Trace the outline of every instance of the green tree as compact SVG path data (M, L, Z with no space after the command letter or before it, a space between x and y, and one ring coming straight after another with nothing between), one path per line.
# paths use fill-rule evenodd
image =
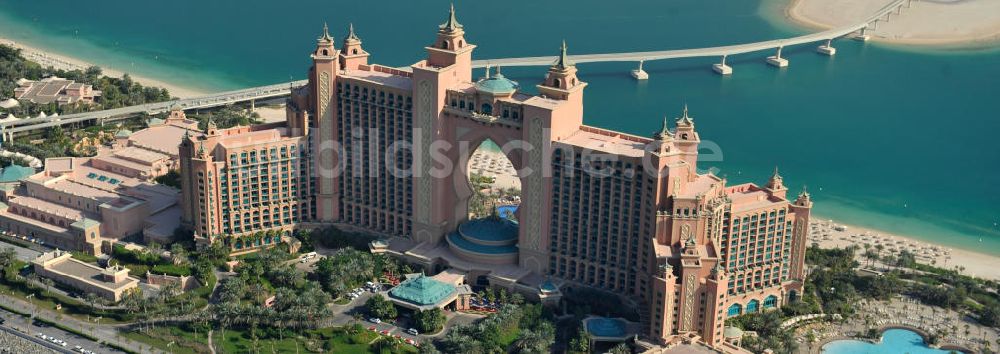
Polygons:
M443 327L446 321L446 318L442 310L438 308L424 311L418 311L414 313L413 318L417 328L421 333L430 334L439 332Z
M397 318L397 311L394 304L381 296L376 295L371 297L367 300L365 305L369 313L374 317L385 320L391 320Z

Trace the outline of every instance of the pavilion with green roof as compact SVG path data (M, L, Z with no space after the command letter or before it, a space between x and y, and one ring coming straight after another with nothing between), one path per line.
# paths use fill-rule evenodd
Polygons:
M437 308L444 308L449 305L456 304L452 308L462 309L467 308L472 292L468 285L459 285L451 284L418 273L405 275L407 279L385 293L390 301L401 307L422 311Z

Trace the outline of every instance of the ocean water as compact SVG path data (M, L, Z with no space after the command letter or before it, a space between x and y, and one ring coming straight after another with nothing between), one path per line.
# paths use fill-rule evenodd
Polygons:
M634 63L580 64L580 78L586 82L585 123L646 136L658 128L663 115L676 117L687 102L703 139L719 144L721 161L704 162L701 168L716 168L732 182L764 182L776 165L794 192L808 184L820 217L905 234L961 248L1000 255L1000 188L1000 147L995 136L1000 124L996 98L1000 88L1000 51L996 47L964 50L903 49L838 39L836 57L816 55L813 44L784 49L783 56L791 61L787 69L770 68L763 61L770 51L729 57L734 75L721 78L710 71L711 58L646 62L649 82L636 82L628 74ZM69 2L57 0L0 0L0 36L161 80L209 90L229 89L305 78L310 52L325 21L338 39L344 36L348 23L353 22L374 62L403 67L419 60L447 13L448 1L384 0L373 6L370 2L242 0L136 2L128 0ZM554 55L564 38L572 53L600 53L714 46L787 37L808 32L783 22L780 12L787 0L730 1L716 0L531 1L513 0L504 3L463 1L455 3L469 41L478 45L475 58ZM543 78L545 68L505 68L503 73L530 89Z
M923 340L921 336L915 332L903 329L891 329L884 332L880 342L877 344L872 344L867 342L854 340L840 340L831 342L823 346L822 351L823 354L895 354L899 353L916 354L946 354L952 351L929 348Z

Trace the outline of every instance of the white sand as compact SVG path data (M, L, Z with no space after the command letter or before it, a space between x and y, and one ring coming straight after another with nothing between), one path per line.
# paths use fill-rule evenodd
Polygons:
M902 14L893 13L887 21L880 21L876 30L869 28L867 32L875 40L891 43L930 45L957 44L988 45L1000 41L1000 0L913 0L911 8L902 8ZM893 0L792 0L785 12L789 19L807 26L825 29L858 22L872 15Z
M73 70L84 70L89 67L96 65L77 59L59 55L4 38L0 38L0 43L22 49L22 54L26 59L40 64L44 67L52 67L59 69L68 71ZM194 97L207 94L206 92L191 88L174 85L157 80L129 73L130 77L135 81L145 86L151 86L155 87L166 88L173 97L184 98ZM107 69L102 66L103 75L111 77L122 77L123 72Z
M499 152L489 151L480 149L475 151L470 159L469 172L496 178L493 184L493 188L513 188L520 189L521 185L520 180L516 175L516 172L510 162L504 154Z
M814 220L809 238L810 244L817 241L822 248L843 248L855 244L863 250L865 244L875 245L882 244L885 248L882 252L883 256L890 254L897 255L904 249L916 254L918 262L952 270L957 266L965 267L963 274L989 279L1000 280L1000 257L993 256L981 253L958 249L931 243L914 238L896 235L877 230L838 223L831 220ZM847 227L845 231L838 231L833 228L838 225Z
M287 119L285 106L274 106L256 107L256 112L260 116L260 120L264 123L270 123L283 122Z

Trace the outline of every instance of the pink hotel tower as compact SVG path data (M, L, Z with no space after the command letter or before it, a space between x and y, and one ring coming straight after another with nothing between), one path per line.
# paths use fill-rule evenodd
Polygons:
M518 84L496 71L474 80L471 55L476 46L466 41L453 9L446 23L440 26L424 60L402 69L373 64L352 27L338 50L325 27L313 53L308 86L295 90L288 104L288 126L209 131L204 137L189 137L181 146L195 167L185 164L185 224L204 235L252 232L324 224L348 225L386 236L372 248L393 254L434 273L446 270L478 284L511 288L541 299L573 286L589 286L622 295L636 305L648 337L657 342L697 340L722 350L724 320L729 316L772 309L800 296L804 274L803 261L812 200L805 191L791 201L777 170L764 187L748 183L727 187L725 178L697 172L699 135L686 108L671 131L666 120L651 139L583 125L583 88L564 46L534 95L521 93ZM469 220L467 201L472 194L467 179L467 162L473 150L488 138L500 145L520 175L523 199L515 222L493 218ZM233 205L232 197L249 199L246 193L253 193L250 205ZM436 174L434 170L454 166L452 173ZM399 154L400 141L411 148ZM243 154L255 154L256 161L243 159ZM196 191L216 191L200 198ZM412 174L393 173L412 167ZM229 188L228 199L217 192Z

